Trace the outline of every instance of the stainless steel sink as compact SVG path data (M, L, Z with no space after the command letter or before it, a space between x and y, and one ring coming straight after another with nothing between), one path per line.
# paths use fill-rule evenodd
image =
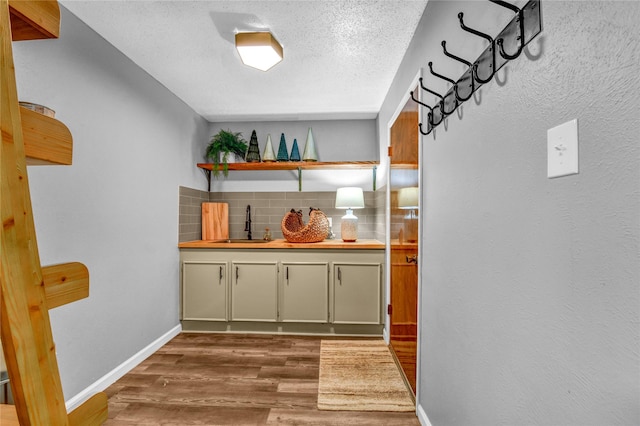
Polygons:
M214 241L217 243L266 243L270 241L268 241L260 239L254 239L250 240L246 239L225 239L221 240Z

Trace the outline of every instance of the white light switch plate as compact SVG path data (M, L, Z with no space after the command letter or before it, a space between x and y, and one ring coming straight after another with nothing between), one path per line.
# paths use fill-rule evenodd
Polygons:
M547 132L547 143L548 167L547 172L548 178L560 177L578 173L578 126L577 119L575 119L550 129Z

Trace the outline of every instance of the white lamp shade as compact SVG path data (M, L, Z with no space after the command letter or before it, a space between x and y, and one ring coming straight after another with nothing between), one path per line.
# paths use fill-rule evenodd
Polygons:
M365 207L364 200L363 192L362 188L356 187L345 187L341 188L338 188L336 194L336 201L335 208L340 209L359 209Z
M406 188L401 188L398 192L398 208L403 209L417 209L419 205L419 187L408 187Z
M242 62L246 65L263 71L267 71L278 63L283 59L283 48L270 32L247 32L245 33L237 33L235 37L236 43L236 48L241 58Z

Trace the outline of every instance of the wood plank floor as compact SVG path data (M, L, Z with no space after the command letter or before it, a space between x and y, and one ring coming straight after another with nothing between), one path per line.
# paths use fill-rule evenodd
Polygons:
M420 425L414 413L343 411L318 411L317 405L321 337L304 336L182 333L107 389L109 400L109 419L104 425L363 425Z

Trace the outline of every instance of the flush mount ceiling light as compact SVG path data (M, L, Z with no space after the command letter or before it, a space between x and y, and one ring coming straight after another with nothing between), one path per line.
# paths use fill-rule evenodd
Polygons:
M269 70L283 59L283 48L270 32L244 32L242 33L237 33L235 37L236 47L243 63L248 66L264 71Z

